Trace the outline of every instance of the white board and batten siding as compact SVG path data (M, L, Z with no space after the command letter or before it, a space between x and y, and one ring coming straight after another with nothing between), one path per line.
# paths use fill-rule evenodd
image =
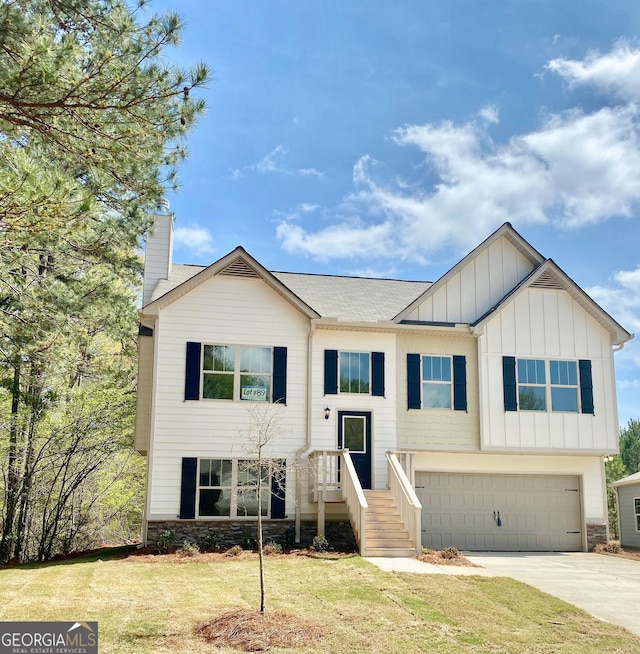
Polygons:
M464 549L521 550L584 550L585 524L606 524L607 514L604 473L602 458L598 456L541 455L440 453L415 453L413 461L416 491L423 506L422 526L424 547L439 548L451 545ZM493 511L500 512L501 526L494 520Z
M252 453L241 436L248 422L247 404L240 402L206 399L184 401L186 342L191 341L203 344L270 347L287 346L287 404L279 412L281 416L280 433L268 449L268 456L288 458L305 444L306 432L307 341L309 330L309 320L261 280L217 275L161 310L155 337L157 341L156 380L152 431L154 435L153 454L150 461L151 477L149 520L175 519L179 512L181 457L242 458ZM287 479L293 488L294 479Z
M372 487L378 489L385 489L387 480L385 452L397 449L396 430L396 334L375 332L366 332L317 329L312 338L312 404L311 409L312 445L314 449L333 449L337 448L338 430L338 411L372 412L372 438L373 458ZM375 397L369 394L343 393L332 395L324 395L324 350L335 350L349 352L385 352L385 397ZM330 408L330 416L328 420L324 420L325 408Z
M481 445L483 450L557 451L606 454L616 452L618 435L613 355L609 333L565 291L553 289L526 288L502 308L487 322L479 340L479 366L482 413L481 426ZM591 361L595 415L546 411L504 411L502 355L510 355L519 358L574 360L587 359Z
M457 323L472 323L483 315L498 302L533 270L534 266L531 261L515 248L506 238L502 236L468 261L457 273L452 275L405 318L409 320Z

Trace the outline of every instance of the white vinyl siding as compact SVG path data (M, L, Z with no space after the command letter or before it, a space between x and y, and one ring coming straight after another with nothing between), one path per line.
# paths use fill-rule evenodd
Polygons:
M479 397L477 363L478 359L476 339L466 336L451 336L447 334L415 335L403 334L398 337L398 349L397 358L399 362L397 390L398 396L397 422L398 446L402 448L422 450L480 450L479 423ZM407 353L426 352L434 356L450 357L454 354L465 356L466 362L467 411L441 410L407 410Z
M223 344L239 347L247 345L268 348L278 346L287 347L287 406L278 406L265 403L265 407L277 411L280 418L280 429L270 448L270 456L286 458L305 444L306 432L308 319L260 280L217 275L160 311L159 327L156 331L159 351L157 366L153 455L150 459L151 488L147 519L175 519L179 512L181 458L191 456L203 458L251 457L251 447L246 438L246 428L248 420L247 402L184 401L185 369L185 343L189 341L206 344ZM287 506L287 513L292 514L295 509Z

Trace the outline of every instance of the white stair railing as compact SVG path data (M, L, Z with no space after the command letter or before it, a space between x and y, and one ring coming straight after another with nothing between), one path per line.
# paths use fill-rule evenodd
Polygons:
M414 542L416 550L421 551L421 512L422 506L412 486L395 453L386 452L388 486L400 514L403 523L408 530L410 539Z
M359 549L360 556L365 556L366 550L366 516L368 505L354 466L348 450L343 450L341 454L341 479L342 497L346 504L348 511L350 520Z

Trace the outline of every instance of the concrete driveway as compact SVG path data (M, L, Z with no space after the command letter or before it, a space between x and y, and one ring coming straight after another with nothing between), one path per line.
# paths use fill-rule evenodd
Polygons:
M640 562L616 557L590 553L488 553L465 552L466 558L496 575L510 577L528 584L575 605L598 618L624 627L640 637Z

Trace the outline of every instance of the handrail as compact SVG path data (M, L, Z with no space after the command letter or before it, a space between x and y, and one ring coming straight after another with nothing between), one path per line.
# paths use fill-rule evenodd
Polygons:
M342 450L335 449L327 449L325 450L314 450L309 455L312 465L311 469L313 477L312 489L316 491L320 494L328 490L339 490L340 486L338 461Z
M401 517L403 523L407 528L409 532L409 536L414 542L416 549L420 550L421 546L421 512L422 506L412 486L395 453L387 451L386 455L387 461L388 485Z
M361 556L365 556L366 548L366 516L368 505L354 466L348 450L341 451L341 459L343 463L344 473L342 476L342 497L345 502L348 509L350 520L359 548L359 552Z

